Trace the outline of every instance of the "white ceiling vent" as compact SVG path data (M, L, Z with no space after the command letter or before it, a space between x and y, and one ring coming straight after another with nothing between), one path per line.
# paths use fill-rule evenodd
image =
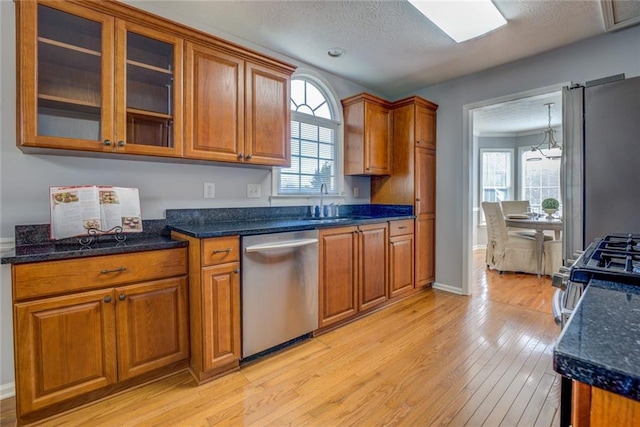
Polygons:
M635 25L640 24L640 2L636 0L601 0L603 15L605 23L605 27L607 31L615 31Z

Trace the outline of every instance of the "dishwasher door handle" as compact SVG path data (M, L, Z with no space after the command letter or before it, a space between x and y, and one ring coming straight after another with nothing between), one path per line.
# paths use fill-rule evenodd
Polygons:
M245 252L249 253L252 252L257 252L280 249L289 248L299 247L313 244L318 242L318 238L310 238L306 239L301 239L291 240L269 243L259 244L245 247Z

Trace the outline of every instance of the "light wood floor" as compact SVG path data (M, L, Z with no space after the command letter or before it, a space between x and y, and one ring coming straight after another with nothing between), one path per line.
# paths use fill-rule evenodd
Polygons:
M484 269L483 253L476 253L473 297L465 297L434 290L419 294L388 308L264 360L245 367L240 371L198 387L187 373L181 373L59 417L44 425L127 426L209 426L213 425L284 426L558 426L559 378L552 368L553 343L559 332L550 313L552 289L549 279L521 274L500 274ZM5 399L1 404L3 426L15 424L14 399Z

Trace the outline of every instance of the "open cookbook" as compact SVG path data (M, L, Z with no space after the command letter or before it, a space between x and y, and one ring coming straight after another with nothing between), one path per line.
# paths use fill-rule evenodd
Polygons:
M82 186L50 187L51 239L61 239L70 237L86 235L90 232L96 234L119 233L131 233L142 232L142 223L138 188L129 188L106 186L87 185Z

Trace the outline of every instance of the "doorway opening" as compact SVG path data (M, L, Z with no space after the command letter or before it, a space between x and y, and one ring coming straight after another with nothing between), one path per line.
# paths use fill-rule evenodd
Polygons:
M538 198L548 193L548 182L538 182L538 189L532 189L532 181L525 182L525 174L528 168L522 166L529 152L543 140L542 130L547 127L548 108L545 104L553 102L551 127L558 131L554 134L560 139L562 134L562 87L569 86L568 82L465 105L463 109L463 124L466 137L465 150L465 161L468 167L463 168L463 180L466 184L463 198L467 205L463 209L463 263L465 270L463 275L462 294L469 295L472 291L473 249L486 246L486 237L480 205L483 198L490 197L506 198L515 200L534 197ZM499 152L511 152L511 163L508 168L498 168L503 176L483 186L480 157L481 149ZM508 158L508 155L496 157Z

